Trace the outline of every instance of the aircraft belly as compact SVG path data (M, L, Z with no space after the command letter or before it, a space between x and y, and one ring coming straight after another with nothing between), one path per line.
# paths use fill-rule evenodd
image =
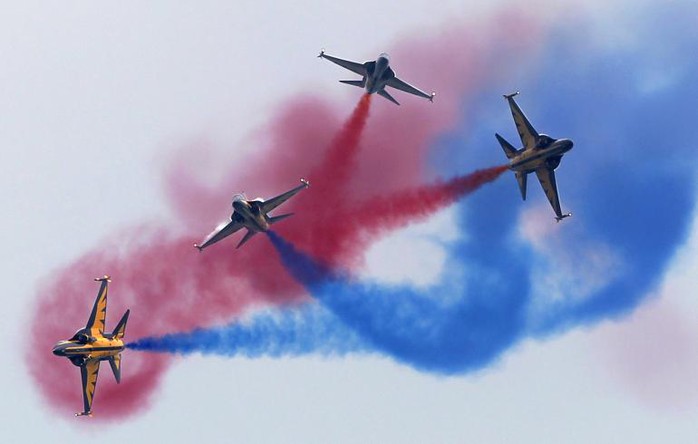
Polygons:
M533 172L544 164L547 156L543 157L539 156L532 156L527 159L516 160L511 164L510 169L524 173L531 173Z
M367 79L367 84L366 88L367 92L371 94L376 93L385 87L385 82L382 82L378 80L371 78Z
M252 221L251 226L246 227L251 231L256 232L260 231L264 232L268 231L269 227L268 223L264 220L260 220L256 218L255 217Z
M96 352L91 354L91 358L104 359L106 359L119 353L123 351L123 349L116 349L114 350L106 351L102 351Z
M245 215L244 220L242 223L243 227L250 231L259 231L258 223L255 217L251 215Z

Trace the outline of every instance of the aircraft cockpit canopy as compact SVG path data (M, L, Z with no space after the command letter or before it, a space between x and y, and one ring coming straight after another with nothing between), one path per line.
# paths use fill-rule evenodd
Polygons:
M548 146L554 142L554 139L547 135L543 134L541 134L538 139L537 143L537 147L539 148L543 148Z
M90 338L89 337L82 328L75 333L73 337L70 338L70 341L74 341L77 342L81 344L86 344L88 343Z

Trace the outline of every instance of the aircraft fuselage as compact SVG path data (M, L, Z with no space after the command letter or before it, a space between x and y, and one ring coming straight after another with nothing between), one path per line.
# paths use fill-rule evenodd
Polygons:
M248 229L255 232L265 232L269 230L270 226L266 216L254 202L243 200L234 200L233 203L234 212L231 219L235 217L235 213L242 217L243 225Z
M366 83L365 90L370 94L376 93L385 88L386 84L394 75L389 68L389 58L387 54L383 53L377 59L374 63L370 63L367 67L368 74L366 78Z
M53 354L57 356L67 357L76 365L80 365L89 359L95 359L104 360L117 355L124 350L124 343L121 339L105 337L106 336L93 337L89 336L89 333L82 330L77 332L73 339L60 341L53 347Z
M518 155L511 159L509 166L510 170L523 173L531 173L544 166L548 168L555 169L559 166L560 160L564 154L572 149L574 143L569 139L549 139L549 143L545 143L540 146L530 150L520 150Z

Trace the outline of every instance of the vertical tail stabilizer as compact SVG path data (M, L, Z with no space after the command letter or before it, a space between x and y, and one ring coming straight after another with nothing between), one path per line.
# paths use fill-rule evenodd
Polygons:
M502 147L508 159L511 159L515 157L518 153L518 152L511 144L498 134L495 134L495 136Z
M126 326L130 312L128 309L124 314L119 322L112 332L111 337L117 339L122 339L124 338Z

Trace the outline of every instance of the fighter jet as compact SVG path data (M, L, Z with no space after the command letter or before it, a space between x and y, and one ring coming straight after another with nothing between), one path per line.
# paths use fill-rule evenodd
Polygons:
M554 139L547 135L537 133L514 99L519 93L504 95L510 106L514 121L523 144L523 149L517 150L499 134L495 135L510 162L509 168L515 172L523 200L526 200L527 182L527 177L529 173L535 172L550 203L555 213L557 222L572 215L569 213L563 214L561 210L554 171L559 165L563 155L574 147L571 139Z
M123 338L130 310L126 311L111 334L105 332L105 324L107 304L108 283L110 282L110 276L105 276L94 280L101 283L92 311L85 327L77 331L73 337L68 340L60 341L53 347L53 354L67 358L76 366L80 367L82 383L83 411L75 414L77 416L92 416L91 408L101 361L108 360L117 383L121 380L121 353L124 348Z
M247 200L243 194L235 195L232 202L233 212L228 223L228 220L207 236L201 244L193 244L200 252L205 248L221 240L243 228L247 228L247 232L238 244L236 248L240 247L244 244L258 232L264 232L268 231L271 225L293 215L292 213L276 216L270 216L267 214L276 208L302 190L309 187L309 183L306 179L301 179L301 185L287 192L270 199L266 201L260 198L252 200Z
M386 91L385 87L388 86L415 95L425 98L433 102L435 93L428 94L409 84L401 80L395 76L395 72L389 67L389 58L388 54L383 53L374 61L368 61L364 63L359 63L342 59L325 54L324 49L317 57L326 59L355 73L362 76L362 80L339 80L343 83L363 88L370 94L376 93L398 105L400 104Z

